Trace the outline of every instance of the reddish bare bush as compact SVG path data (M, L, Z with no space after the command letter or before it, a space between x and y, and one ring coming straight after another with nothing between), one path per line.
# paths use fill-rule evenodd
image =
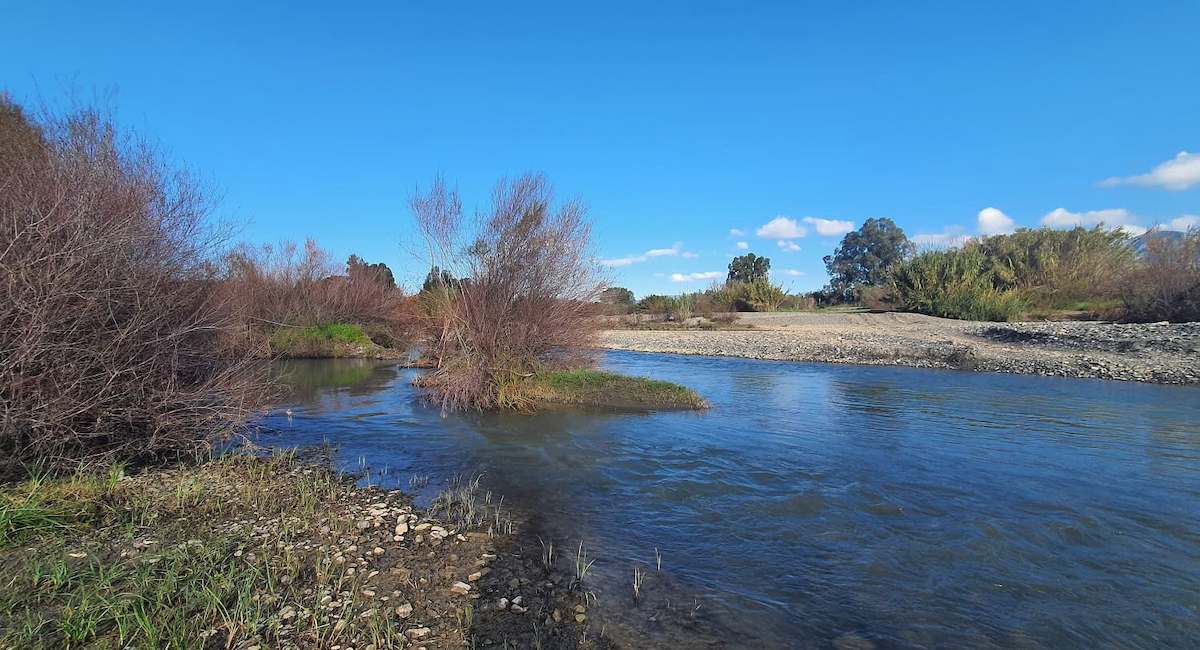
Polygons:
M383 281L378 273L352 273L336 265L327 253L309 238L300 252L295 244L285 242L277 246L266 245L257 247L241 245L226 255L221 293L236 317L242 324L240 345L247 345L260 354L264 354L268 330L278 327L298 327L344 322L356 323L373 330L377 336L395 340L399 335L396 325L403 305L403 294L390 282Z
M489 213L480 216L472 232L463 234L461 201L438 179L427 195L414 197L411 204L430 251L431 267L439 266L461 281L437 283L427 291L419 314L427 352L435 369L423 381L444 408L485 408L514 405L515 392L508 390L520 379L545 368L572 363L588 358L598 323L594 302L604 287L590 252L590 231L584 206L575 200L553 208L553 192L542 177L530 175L511 182L501 181L495 188Z
M1146 239L1145 261L1134 271L1122 277L1123 285L1124 319L1138 322L1161 321L1200 321L1200 227L1195 227L1177 238L1168 233Z
M0 456L5 472L25 463L53 463L99 456L144 458L170 452L192 452L240 423L266 387L265 375L244 359L217 355L217 335L229 324L213 293L214 271L206 259L220 240L206 225L207 197L182 173L169 169L143 142L122 136L105 115L85 109L61 118L28 119L17 106L0 96Z

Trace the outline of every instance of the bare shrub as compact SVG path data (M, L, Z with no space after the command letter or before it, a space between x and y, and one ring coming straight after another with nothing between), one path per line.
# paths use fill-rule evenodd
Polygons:
M1147 239L1145 259L1138 269L1124 277L1123 298L1126 320L1142 322L1159 321L1200 321L1200 228L1195 227L1181 237L1158 236Z
M590 251L590 233L584 206L576 200L554 207L552 190L541 175L527 175L510 182L500 181L493 192L490 209L466 232L459 197L438 178L427 194L415 196L410 202L430 255L431 264L462 280L431 287L417 318L434 369L422 382L446 409L516 406L510 386L535 372L588 359L598 324L594 302L604 287Z
M220 356L217 337L230 324L213 289L216 278L210 255L222 239L206 225L207 197L185 173L168 167L143 141L122 135L106 115L86 108L61 117L28 118L17 105L0 96L0 459L1 470L12 472L25 462L51 464L96 457L148 458L170 452L195 452L217 434L228 432L241 423L266 386L265 374L243 357Z

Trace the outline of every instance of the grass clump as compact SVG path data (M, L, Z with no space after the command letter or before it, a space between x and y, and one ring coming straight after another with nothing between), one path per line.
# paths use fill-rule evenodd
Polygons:
M368 355L379 348L359 325L347 323L332 323L306 327L282 327L275 330L269 338L272 354L294 358L318 358Z
M670 382L623 375L591 369L574 369L542 372L517 382L514 387L519 400L534 405L548 405L552 404L596 407L642 409L698 409L707 408L707 403L692 389Z

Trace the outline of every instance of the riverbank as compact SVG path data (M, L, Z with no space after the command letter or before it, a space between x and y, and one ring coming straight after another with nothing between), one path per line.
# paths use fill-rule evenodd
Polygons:
M549 572L532 575L527 559L535 555L514 543L519 526L473 482L455 484L423 512L401 491L356 486L354 479L330 470L327 462L306 462L287 452L268 457L230 456L197 466L155 470L128 477L119 467L59 479L36 479L0 489L0 620L0 647L132 647L455 648L483 646L602 648L608 644L589 628L586 597L576 590L545 588L565 581Z
M1091 322L994 323L951 320L915 314L889 313L776 313L743 314L739 322L754 328L741 331L648 331L614 330L603 332L600 343L605 348L635 351L802 361L942 368L1084 378L1096 378L1168 384L1200 384L1200 323L1166 324L1118 324Z

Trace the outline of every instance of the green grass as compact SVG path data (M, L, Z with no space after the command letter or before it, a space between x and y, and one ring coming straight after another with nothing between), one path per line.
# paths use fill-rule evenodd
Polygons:
M327 357L354 356L377 347L359 325L346 323L333 323L316 326L304 327L280 327L271 334L270 341L272 352L287 357Z
M330 558L303 556L296 544L311 541L304 533L322 524L349 532L355 523L328 514L353 488L326 468L304 466L288 455L265 458L231 456L194 468L163 471L124 481L121 468L56 478L37 478L0 490L0 648L148 648L247 647L251 639L261 638L265 647L276 647L283 624L277 613L285 606L311 603L315 579L335 580ZM232 524L255 517L274 517L258 536ZM295 621L298 626L316 625L316 621Z
M17 615L22 624L13 627L7 640L15 643L14 647L29 647L52 639L67 648L90 645L143 648L179 648L200 646L207 630L218 629L238 637L257 630L268 617L263 599L254 599L266 577L263 569L234 555L238 547L235 539L209 539L202 544L181 544L154 558L154 562L113 562L73 557L60 546L56 555L39 557L30 563L25 575L15 575L7 587L20 593L15 598L10 590L0 602L0 613Z
M589 369L576 369L543 372L521 382L519 391L535 403L617 408L650 409L699 409L708 407L706 403L694 390L670 382Z
M30 499L0 503L0 549L30 537L68 527L70 518L64 513L50 509Z

